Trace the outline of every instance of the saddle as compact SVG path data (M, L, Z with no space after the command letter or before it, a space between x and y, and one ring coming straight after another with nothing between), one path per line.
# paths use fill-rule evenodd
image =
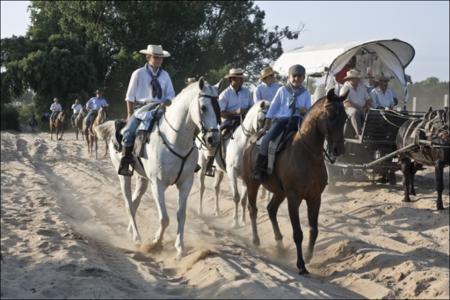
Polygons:
M269 142L267 163L266 172L269 176L272 174L274 169L276 158L277 153L281 152L285 147L289 140L290 141L296 132L295 130L288 131L286 127L275 139ZM265 134L260 137L256 143L256 149L259 154L259 149L261 145L262 138Z

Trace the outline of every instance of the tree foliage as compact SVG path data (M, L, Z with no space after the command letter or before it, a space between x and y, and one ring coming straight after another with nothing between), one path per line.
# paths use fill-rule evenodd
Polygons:
M264 20L265 14L251 1L65 1L32 1L30 8L31 14L31 25L25 37L14 37L1 40L1 63L7 70L2 76L2 102L6 102L30 88L36 92L35 103L41 110L47 110L52 98L59 97L66 109L77 95L84 102L96 87L104 87L108 101L123 106L123 100L131 72L145 63L145 57L137 52L148 44L160 44L173 55L166 59L163 66L171 75L177 92L183 87L185 78L204 76L214 83L232 66L241 67L247 70L250 75L258 73L262 66L282 54L281 42L284 38L297 40L300 30L293 32L287 27L283 28L276 27L271 31L265 28Z

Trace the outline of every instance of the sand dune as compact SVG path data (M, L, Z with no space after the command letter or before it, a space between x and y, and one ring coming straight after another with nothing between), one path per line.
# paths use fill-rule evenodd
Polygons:
M309 265L310 276L298 276L295 264L295 249L286 204L282 204L279 213L280 228L284 236L283 247L277 246L266 210L267 200L258 200L258 223L261 241L261 247L253 247L249 222L236 229L231 228L233 205L226 180L223 187L220 217L214 217L213 180L208 178L203 217L198 215L198 182L194 183L189 200L185 230L186 256L177 260L174 246L176 229L177 190L172 186L166 193L170 222L162 250L156 249L148 253L137 250L126 231L128 222L117 177L108 158L96 160L88 157L83 141L75 141L73 132L65 134L63 142L50 141L48 133L22 134L1 132L1 298L285 298L449 298L449 198L448 184L444 192L444 211L435 211L434 173L431 168L417 173L417 194L412 203L403 203L401 186L376 185L362 181L340 183L324 192L319 222L319 233L313 258ZM158 225L158 215L151 193L147 192L138 211L137 222L143 238L152 240ZM309 230L304 203L301 209L301 221L306 244ZM448 183L448 168L444 179Z

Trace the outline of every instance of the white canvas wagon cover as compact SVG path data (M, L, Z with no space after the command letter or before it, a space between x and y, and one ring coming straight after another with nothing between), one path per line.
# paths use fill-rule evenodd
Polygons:
M305 67L307 74L319 73L333 75L340 71L353 56L363 50L369 53L375 53L382 63L403 86L406 86L405 68L410 64L415 55L415 50L411 45L398 39L392 39L390 40L375 40L364 42L353 42L300 47L284 53L274 62L273 69L282 75L287 76L289 67L295 64L300 64Z

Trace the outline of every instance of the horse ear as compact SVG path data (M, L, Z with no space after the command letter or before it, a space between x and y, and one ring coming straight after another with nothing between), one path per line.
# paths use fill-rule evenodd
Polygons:
M430 106L428 110L428 112L432 112L432 106Z
M203 76L202 78L201 76L198 82L199 84L199 89L202 90L203 90L205 84Z

